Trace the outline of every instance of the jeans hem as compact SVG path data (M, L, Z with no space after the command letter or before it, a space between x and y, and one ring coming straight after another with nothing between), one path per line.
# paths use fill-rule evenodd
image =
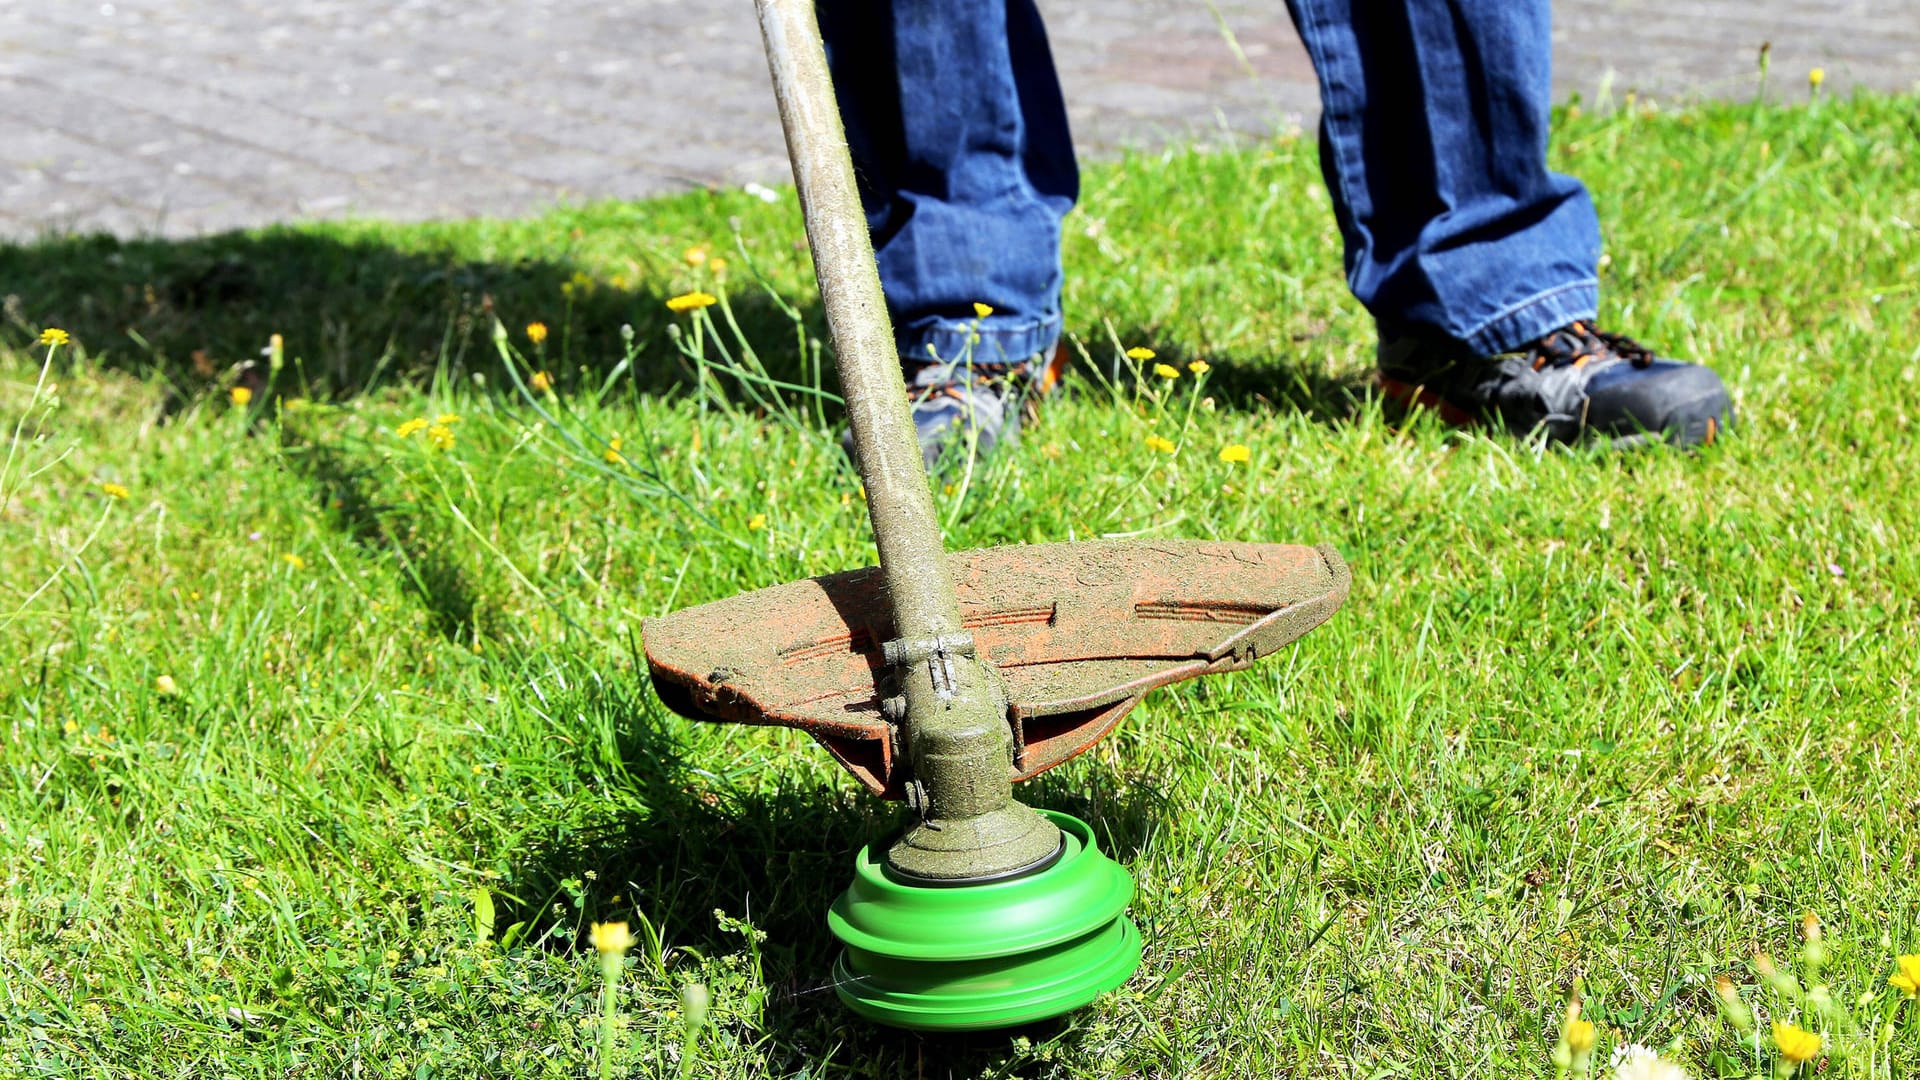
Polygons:
M1598 284L1596 279L1585 279L1543 291L1507 307L1481 323L1462 337L1463 342L1476 352L1489 355L1512 351L1574 321L1593 319L1597 313Z
M1036 320L988 319L963 321L935 318L924 319L901 329L896 337L902 363L956 362L971 348L973 362L977 364L1015 364L1052 349L1063 329L1063 316L1055 315ZM979 342L971 342L976 333Z

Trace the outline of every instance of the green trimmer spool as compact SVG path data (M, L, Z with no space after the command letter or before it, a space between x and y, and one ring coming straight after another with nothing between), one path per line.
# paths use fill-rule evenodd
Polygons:
M1012 786L1087 751L1153 687L1245 667L1285 646L1330 616L1346 597L1351 578L1330 547L1184 540L1039 544L946 554L811 0L755 0L881 565L758 590L645 621L642 632L655 689L669 708L694 719L794 727L809 733L876 796L905 801L913 818L890 846L860 852L854 883L830 910L829 927L845 948L833 971L839 997L858 1014L888 1025L929 1030L982 1030L1063 1015L1124 982L1141 961L1141 937L1125 913L1134 888L1124 868L1101 852L1085 822L1014 800Z
M1128 872L1101 852L1087 824L1067 814L1042 810L1041 814L1062 831L1063 845L1058 859L1041 869L985 884L946 885L908 879L890 871L882 854L865 847L857 859L855 881L830 909L828 927L846 947L832 972L838 997L857 1013L893 1027L960 1032L1007 1027L1061 1015L1124 983L1141 962L1141 936L1125 912L1134 891Z

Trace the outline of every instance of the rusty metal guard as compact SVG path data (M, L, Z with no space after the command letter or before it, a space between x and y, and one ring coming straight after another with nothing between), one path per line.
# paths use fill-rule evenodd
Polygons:
M1007 686L1014 743L1013 779L1025 780L1072 758L1106 735L1148 690L1203 675L1240 669L1290 643L1327 619L1347 597L1350 571L1332 547L1197 541L1072 542L995 548L948 555L966 629ZM903 797L899 744L881 710L882 643L892 638L879 569L864 568L759 590L643 622L643 636L652 678L663 703L689 719L793 727L810 733L871 791L892 798Z

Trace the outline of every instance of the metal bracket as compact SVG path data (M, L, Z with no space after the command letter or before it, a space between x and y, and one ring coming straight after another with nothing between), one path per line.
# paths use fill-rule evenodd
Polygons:
M925 662L929 665L929 675L937 695L943 701L952 699L958 691L959 677L953 666L956 658L973 658L977 656L974 640L970 633L962 631L923 639L897 639L885 642L882 647L883 660L889 667L902 668Z

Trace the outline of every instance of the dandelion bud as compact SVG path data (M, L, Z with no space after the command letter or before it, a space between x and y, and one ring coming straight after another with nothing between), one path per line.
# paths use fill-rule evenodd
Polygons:
M1575 1020L1567 1028L1566 1039L1571 1055L1571 1077L1583 1078L1589 1075L1591 1058L1597 1041L1597 1030L1592 1022L1584 1020Z
M1555 1067L1555 1080L1565 1080L1570 1074L1583 1077L1587 1074L1589 1062L1596 1034L1592 1023L1581 1019L1582 1001L1580 990L1577 984L1570 992L1565 1008L1560 1036L1550 1058Z
M1714 990L1721 1017L1743 1037L1752 1035L1756 1028L1754 1015L1739 994L1731 978L1723 973L1715 979Z
M710 1004L710 994L707 987L701 983L684 983L680 989L680 999L686 1026L689 1031L697 1031L704 1027Z
M590 942L597 953L603 978L609 986L618 979L625 953L639 942L630 932L627 922L596 923L591 924Z
M1801 958L1811 981L1819 982L1821 978L1821 970L1830 958L1830 950L1821 940L1815 939L1809 941L1802 947Z
M1773 990L1792 1002L1797 1003L1803 998L1804 992L1799 982L1793 975L1779 970L1769 954L1762 952L1755 955L1753 962L1754 969Z
M1824 943L1821 922L1812 911L1803 916L1801 930L1804 942L1801 953L1801 960L1810 982L1817 985L1822 983L1822 969L1830 958L1830 951Z

